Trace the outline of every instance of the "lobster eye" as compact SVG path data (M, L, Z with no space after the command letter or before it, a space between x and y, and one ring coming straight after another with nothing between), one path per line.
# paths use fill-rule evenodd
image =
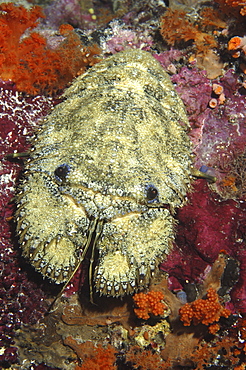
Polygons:
M156 187L152 185L149 185L147 188L146 192L146 196L148 200L148 201L152 202L151 201L157 200L158 196L158 191Z
M58 179L60 181L65 181L67 176L70 171L70 167L66 164L63 164L56 168L56 170L54 172L56 179Z

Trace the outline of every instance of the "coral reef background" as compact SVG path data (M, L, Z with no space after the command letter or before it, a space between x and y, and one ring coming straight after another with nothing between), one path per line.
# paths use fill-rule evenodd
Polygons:
M0 363L1 368L24 369L147 369L245 369L246 309L246 154L245 148L246 134L245 114L246 110L246 50L245 1L222 0L206 2L200 1L172 1L168 4L160 1L88 1L70 0L0 2L0 120L1 134L0 199L1 203L0 262L1 266L0 297L1 302ZM101 299L96 307L87 302L86 289L80 291L84 270L78 272L51 313L45 316L49 306L60 289L44 280L22 259L15 233L14 212L15 208L14 197L23 167L22 157L14 158L12 154L28 152L30 148L29 140L34 134L42 119L61 99L61 93L75 77L105 57L127 48L139 48L150 51L169 74L186 107L191 127L190 135L193 145L195 168L218 179L213 184L203 179L195 180L186 205L176 213L177 235L173 251L160 266L160 277L147 291L123 300Z

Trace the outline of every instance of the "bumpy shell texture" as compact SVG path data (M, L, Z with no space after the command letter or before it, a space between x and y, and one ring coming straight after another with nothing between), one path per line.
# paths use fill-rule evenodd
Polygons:
M44 122L33 144L32 158L27 161L24 174L17 198L18 209L16 217L23 253L37 270L57 283L67 282L77 265L89 254L94 255L93 284L94 288L99 294L117 296L128 294L147 286L159 263L171 250L175 223L171 210L183 205L191 180L191 145L187 134L188 122L183 104L175 91L170 79L156 60L148 52L137 50L128 50L112 56L94 66L85 74L77 78L64 94L65 100L54 109Z

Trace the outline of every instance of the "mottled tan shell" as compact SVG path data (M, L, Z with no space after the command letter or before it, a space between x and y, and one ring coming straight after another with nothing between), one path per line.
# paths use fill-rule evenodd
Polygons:
M85 74L77 78L64 94L65 101L57 105L45 121L35 141L31 159L26 164L24 178L19 190L18 201L17 221L23 253L37 270L57 283L66 282L79 262L84 259L86 254L94 253L96 264L93 277L95 290L102 294L116 296L127 294L147 286L159 263L170 251L174 237L174 219L170 211L184 203L187 190L190 186L191 150L190 141L187 135L188 122L183 104L175 91L169 78L160 65L148 52L137 50L128 50L112 56L94 66Z

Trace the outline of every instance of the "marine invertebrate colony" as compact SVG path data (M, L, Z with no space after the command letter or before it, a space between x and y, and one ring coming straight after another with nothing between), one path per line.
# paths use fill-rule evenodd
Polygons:
M214 324L219 321L220 317L227 317L231 314L230 310L226 309L220 304L218 296L216 292L213 288L208 288L207 295L206 299L198 299L191 303L187 303L182 307L181 307L179 311L181 320L185 326L190 326L192 320L196 326L199 322L205 325L209 325L209 331L214 333L215 328L219 330L219 326Z
M132 292L148 285L152 276L157 268L159 260L170 252L174 235L174 219L169 209L182 206L191 181L191 160L190 141L186 132L188 123L183 104L173 88L168 76L149 53L137 50L128 50L111 57L95 66L82 76L78 78L64 94L65 101L58 105L47 118L35 141L31 159L26 165L24 180L19 190L18 199L17 221L23 253L42 274L59 283L68 281L76 268L85 257L91 247L91 254L98 253L98 264L95 269L94 280L95 289L101 294L117 296ZM92 275L92 262L89 268L90 279Z
M82 365L77 365L74 370L116 370L116 366L114 364L116 360L115 355L115 351L113 347L109 345L105 349L100 345L95 347L92 342L88 341L83 343L78 343L71 337L67 337L65 340L65 344L72 348L83 362Z
M246 5L244 0L216 0L217 3L219 3L222 9L223 10L229 13L232 13L234 9L235 10L235 14L237 11L241 16L245 16L246 14Z
M99 53L99 48L95 46L90 46L86 47L82 45L79 36L73 31L73 27L63 25L60 29L60 33L64 38L55 49L50 49L45 38L32 30L37 26L39 19L44 17L40 7L34 7L28 10L21 6L17 6L12 3L0 4L0 28L1 32L0 41L0 77L4 80L11 80L15 83L18 90L33 94L41 93L50 94L56 92L62 89L77 75L85 71L86 66L95 64L98 60L94 55Z
M193 24L186 16L185 12L177 10L168 9L161 19L160 32L163 38L168 44L172 46L181 42L182 41L187 42L193 39L198 53L206 54L208 50L217 46L217 43L214 37L208 33L203 31L204 30L199 30L198 26Z
M139 307L134 309L135 314L140 318L146 320L150 317L150 313L156 316L164 314L164 310L168 308L167 307L163 301L164 295L162 292L156 291L151 291L146 294L141 292L134 295L133 298L135 304Z

